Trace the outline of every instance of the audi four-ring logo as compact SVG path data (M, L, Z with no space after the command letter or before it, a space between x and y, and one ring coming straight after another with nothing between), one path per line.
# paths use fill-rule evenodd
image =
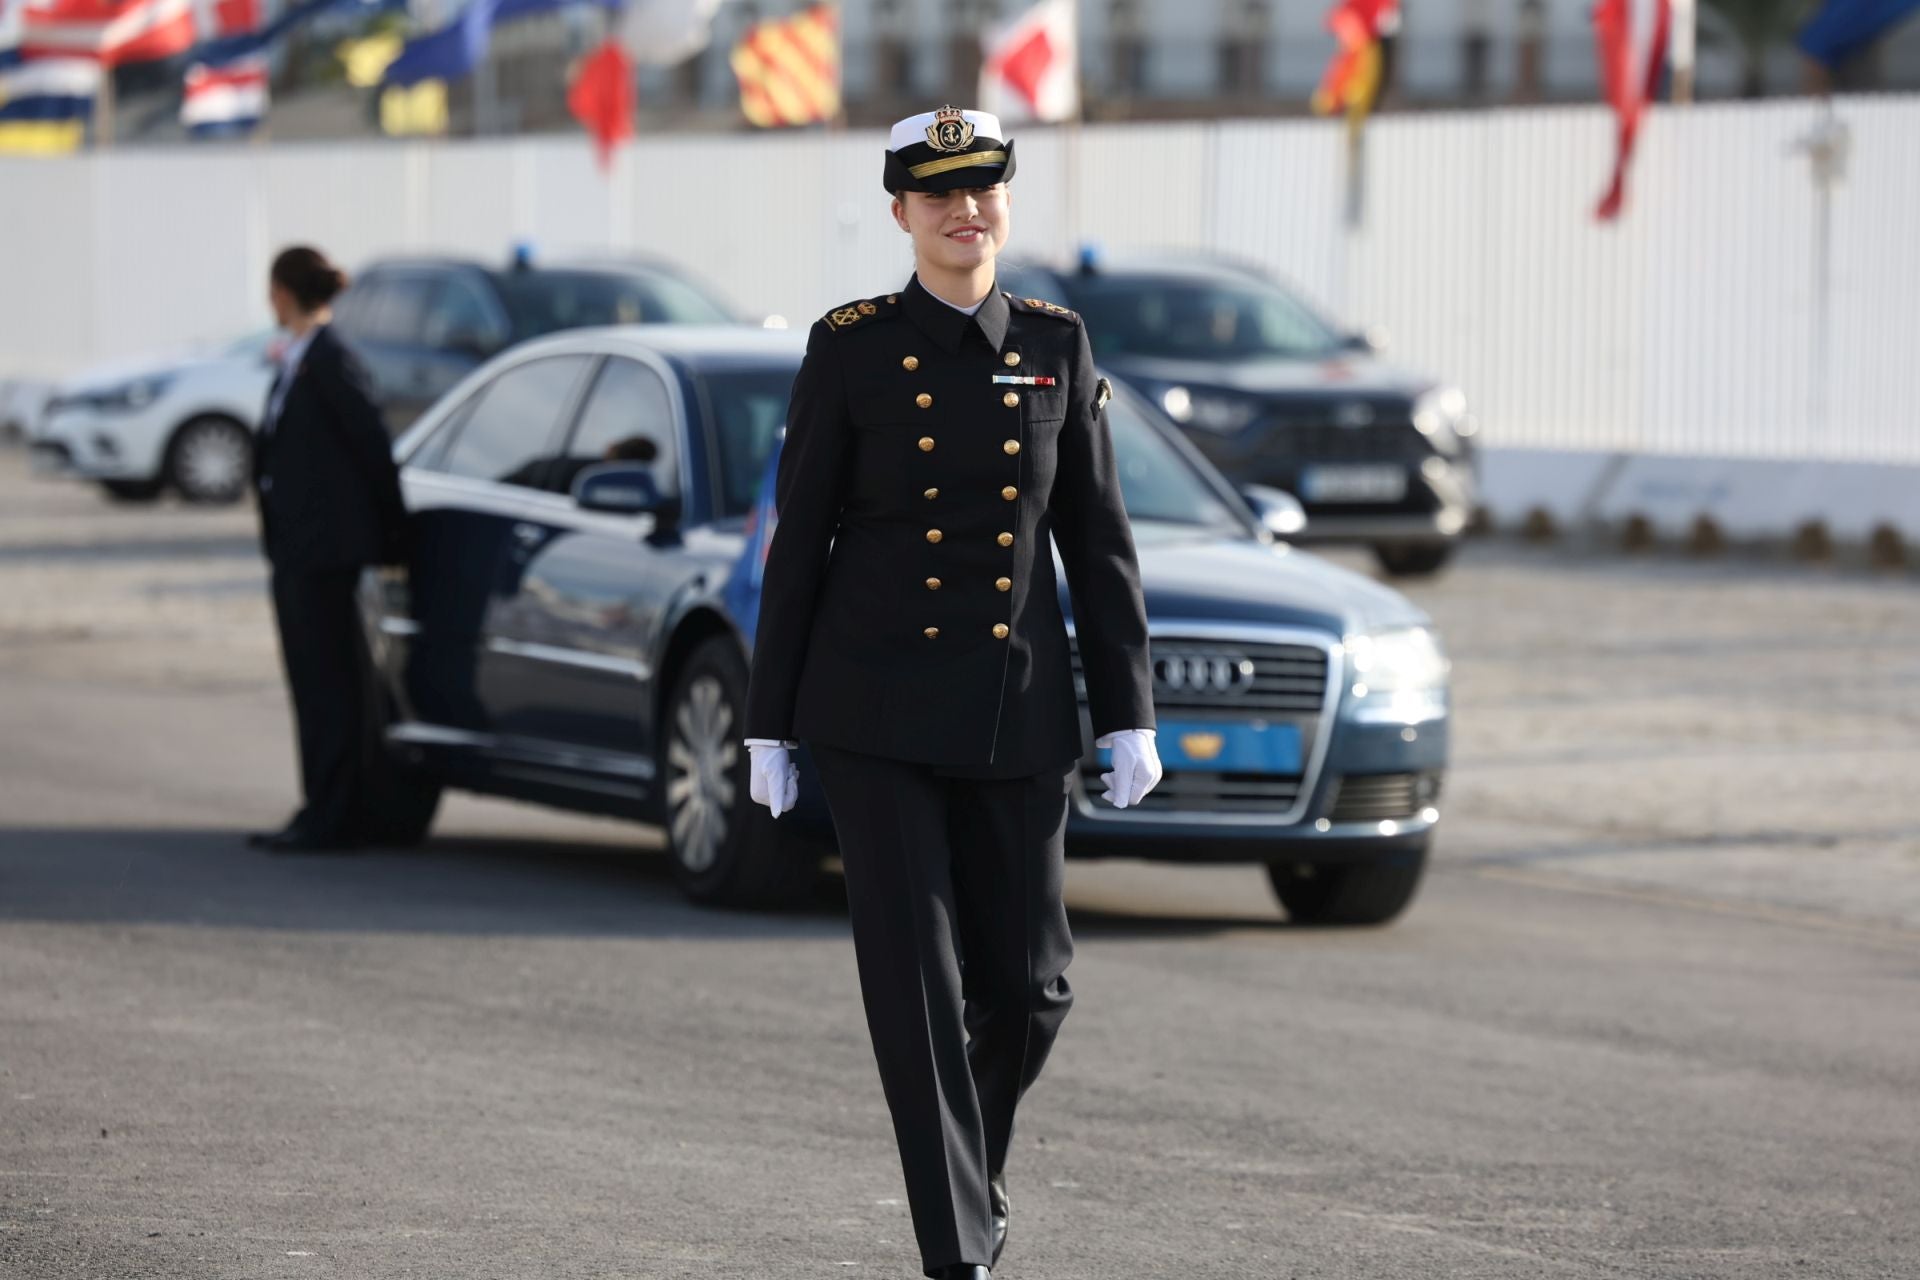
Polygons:
M1170 692L1199 692L1225 694L1243 693L1252 686L1255 670L1254 661L1238 653L1184 654L1177 653L1156 657L1153 666L1156 682Z

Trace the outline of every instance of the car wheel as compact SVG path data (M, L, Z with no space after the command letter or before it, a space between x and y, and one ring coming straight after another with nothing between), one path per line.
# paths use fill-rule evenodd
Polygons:
M99 483L105 495L112 501L127 503L154 501L158 498L164 486L161 480L104 480Z
M252 465L252 439L244 428L230 419L205 415L188 421L177 431L169 447L165 478L186 501L205 504L225 504L237 501L245 493Z
M1409 544L1383 544L1372 547L1377 560L1388 575L1398 577L1420 577L1433 575L1446 566L1454 555L1455 547L1452 542L1429 542Z
M731 905L782 905L803 897L818 871L818 853L765 829L771 824L757 821L749 791L748 752L741 740L747 678L747 665L730 638L715 636L700 643L690 655L668 697L663 720L661 757L666 830L677 880L688 895L698 901Z
M1275 893L1291 920L1301 924L1334 925L1372 925L1386 923L1400 914L1412 900L1424 874L1428 849L1424 844L1414 852L1362 863L1334 865L1277 861L1268 865L1268 875Z
M362 749L360 798L363 806L360 822L362 832L375 846L410 847L421 844L428 836L444 790L441 782L388 741L386 731L395 719L395 705L382 685L377 671L370 663L363 674L363 694L368 732Z

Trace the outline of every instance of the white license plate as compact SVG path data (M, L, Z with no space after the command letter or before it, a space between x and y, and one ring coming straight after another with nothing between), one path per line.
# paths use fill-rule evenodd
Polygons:
M1344 502L1393 502L1405 497L1407 478L1404 468L1394 466L1315 466L1303 469L1301 480L1302 495L1307 501L1321 503Z

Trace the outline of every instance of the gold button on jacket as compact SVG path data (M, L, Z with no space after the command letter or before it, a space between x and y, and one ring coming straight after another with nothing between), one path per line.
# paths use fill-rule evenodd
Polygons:
M794 385L774 483L777 511L766 553L742 737L798 738L931 766L947 776L1017 777L1068 765L1082 754L1081 719L1064 617L1064 586L1071 589L1092 731L1154 727L1144 605L1105 412L1094 394L1097 375L1080 318L1072 311L995 291L972 317L933 297L915 279L902 291L832 308L812 327Z

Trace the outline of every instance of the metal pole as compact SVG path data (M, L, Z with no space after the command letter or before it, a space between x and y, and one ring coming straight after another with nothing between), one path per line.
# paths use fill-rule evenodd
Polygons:
M1671 0L1671 19L1673 27L1669 48L1669 64L1672 70L1671 101L1684 106L1694 101L1694 75L1697 21L1697 0Z

